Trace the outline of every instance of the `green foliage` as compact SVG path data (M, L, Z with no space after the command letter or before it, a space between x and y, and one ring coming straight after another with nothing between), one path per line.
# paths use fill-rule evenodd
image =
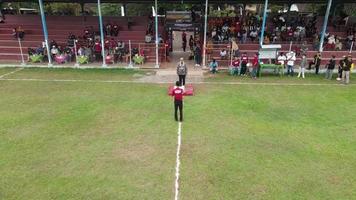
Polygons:
M344 5L344 10L342 11L346 12L344 13L350 16L356 16L356 3L347 3L345 4Z
M105 16L121 16L121 4L108 3L104 3L101 5L102 15Z
M62 14L69 15L79 15L81 10L81 8L79 4L73 3L49 3L45 5L45 12L51 15L64 15Z
M317 13L317 14L321 16L325 15L326 5L324 4L309 4L306 6L306 10L309 12Z

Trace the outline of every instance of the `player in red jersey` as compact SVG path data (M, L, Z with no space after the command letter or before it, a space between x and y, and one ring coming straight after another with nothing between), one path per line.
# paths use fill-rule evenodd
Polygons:
M178 82L177 80L176 85L173 90L172 95L174 98L174 106L175 114L174 112L175 118L175 120L178 121L178 117L177 112L179 108L180 116L180 117L179 121L183 122L183 100L184 90L179 86L181 85L179 81Z

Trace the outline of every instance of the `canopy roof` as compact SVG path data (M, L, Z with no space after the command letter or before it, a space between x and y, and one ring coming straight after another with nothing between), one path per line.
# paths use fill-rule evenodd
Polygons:
M292 4L299 3L323 3L327 4L328 0L269 0L269 4L294 3ZM218 4L225 3L234 3L232 4L241 3L245 3L249 4L258 3L264 4L265 0L213 0L209 0L210 5L211 4L220 3ZM101 0L101 3L152 3L155 1L153 0ZM173 3L186 3L205 4L205 0L158 0L158 2ZM46 3L55 2L62 2L75 3L73 2L82 3L95 3L98 1L96 0L44 0L42 1ZM39 2L36 0L0 0L0 2L30 2L28 1ZM333 0L335 4L336 3L355 3L355 0Z

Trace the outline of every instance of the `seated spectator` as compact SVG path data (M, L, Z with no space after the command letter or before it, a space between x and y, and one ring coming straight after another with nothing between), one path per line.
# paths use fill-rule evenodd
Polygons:
M18 38L18 34L16 28L13 28L12 30L12 34L11 34L15 40L16 39Z
M82 47L81 46L78 50L78 55L80 56L84 56L84 48Z
M52 58L55 58L56 55L59 55L59 50L56 46L52 46L51 52Z
M340 51L342 50L343 46L343 44L341 43L339 38L337 37L335 41L335 50Z
M150 33L148 32L146 32L145 41L147 43L151 43L152 41L152 37Z
M265 36L264 39L264 44L270 44L270 40L268 36Z
M39 54L43 54L44 52L44 48L42 46L38 46L40 47L36 48L35 53L39 55Z
M227 51L224 49L223 48L220 52L220 55L221 59L224 59L222 60L227 59Z
M255 29L251 31L249 35L251 40L251 41L255 41L255 39L256 39L258 34L256 30Z
M125 47L125 43L123 41L119 41L117 45L117 46L120 51L124 51Z
M214 74L218 71L218 64L216 60L214 58L211 63L210 61L209 68L210 68L210 72Z
M335 42L335 37L336 36L332 35L328 38L328 41L326 47L328 49L335 49L335 45L336 41Z
M238 57L234 57L234 59L231 64L232 68L231 69L231 75L237 76L239 71L240 65L240 59Z

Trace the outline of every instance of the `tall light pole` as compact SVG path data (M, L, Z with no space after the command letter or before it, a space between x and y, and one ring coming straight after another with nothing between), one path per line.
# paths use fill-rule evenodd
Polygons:
M101 42L101 46L102 56L103 60L102 67L107 67L105 57L106 57L105 54L104 37L103 27L103 23L101 9L101 4L100 0L98 0L97 5L98 3L98 7L99 23L100 30Z
M264 11L262 26L260 40L260 47L262 47L264 39L264 35L266 23L267 17L267 16L268 0L265 0Z
M156 57L156 61L155 68L159 68L159 53L158 49L159 45L158 30L158 4L157 0L155 0L155 33L156 39L155 43Z
M205 68L206 66L206 54L207 32L207 26L208 10L208 0L206 0L205 7L204 25L204 35L203 50L203 54L202 67Z
M330 12L332 1L333 0L329 0L328 2L327 9L325 15L324 22L321 34L320 42L319 47L319 51L322 52L323 50L323 45L325 37L326 27L327 29L328 20Z
M51 67L53 66L52 61L50 50L48 38L48 34L46 21L45 12L44 14L43 0L39 0L40 13L41 15L42 24L44 35L46 47L48 60L48 66Z

